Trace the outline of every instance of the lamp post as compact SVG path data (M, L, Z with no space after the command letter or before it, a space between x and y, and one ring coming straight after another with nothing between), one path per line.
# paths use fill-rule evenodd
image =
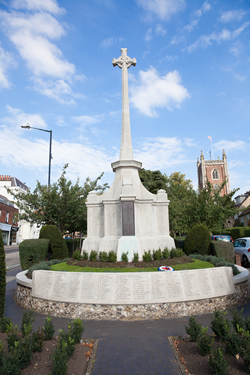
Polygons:
M48 179L48 188L50 185L51 168L51 162L52 156L51 152L52 146L52 130L47 130L34 127L32 127L27 123L26 125L22 125L21 128L30 129L34 129L50 133L50 137L49 154L49 162Z

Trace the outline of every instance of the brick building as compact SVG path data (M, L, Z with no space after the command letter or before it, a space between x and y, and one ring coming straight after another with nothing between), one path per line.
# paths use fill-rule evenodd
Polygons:
M227 159L224 149L223 151L222 159L218 158L217 160L205 160L202 150L201 152L200 161L198 157L197 163L198 181L198 186L200 190L204 189L207 179L216 190L226 179L226 184L223 189L221 193L223 195L230 193L230 185L228 169Z
M19 228L18 227L17 219L18 209L14 207L14 205L5 197L1 195L0 196L0 229L2 230L3 240L5 245L17 244L17 232Z

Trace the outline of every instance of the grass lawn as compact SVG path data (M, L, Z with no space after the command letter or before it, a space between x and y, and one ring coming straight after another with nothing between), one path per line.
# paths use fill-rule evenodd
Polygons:
M51 266L51 270L56 271L80 272L153 272L157 271L158 267L148 267L143 269L141 268L134 268L136 267L130 268L101 268L83 267L68 265L66 263L61 263ZM195 258L194 263L187 263L183 264L173 265L172 268L177 271L180 270L199 269L206 268L210 268L214 267L211 263L202 261L196 259Z

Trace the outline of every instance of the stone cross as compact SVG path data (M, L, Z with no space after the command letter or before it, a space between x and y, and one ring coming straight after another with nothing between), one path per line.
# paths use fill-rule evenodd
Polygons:
M122 69L122 128L121 141L120 156L120 160L133 160L133 153L131 136L130 121L129 103L128 86L128 75L127 70L131 65L135 66L137 62L135 58L131 59L131 58L127 56L127 48L121 48L121 56L117 59L114 58L112 62L113 66L117 66Z

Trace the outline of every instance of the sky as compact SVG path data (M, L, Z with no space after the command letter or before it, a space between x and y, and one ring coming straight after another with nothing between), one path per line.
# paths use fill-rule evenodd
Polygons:
M16 177L33 190L37 180L44 184L48 182L49 133L32 129L22 129L21 125L29 124L33 127L52 131L52 152L51 183L55 182L60 176L64 165L68 162L67 176L74 184L78 176L82 184L87 177L94 179L104 172L101 183L107 182L111 185L115 177L110 165L119 158L121 126L122 92L121 69L112 66L112 59L121 56L121 48L128 48L128 57L137 59L137 64L128 68L131 132L135 160L141 161L144 169L158 170L169 175L174 172L182 172L198 189L197 174L197 160L202 150L207 161L213 144L214 159L221 158L224 148L227 156L231 189L240 188L236 195L250 191L250 132L250 0L213 0L209 1L165 0L18 0L0 1L0 174Z

